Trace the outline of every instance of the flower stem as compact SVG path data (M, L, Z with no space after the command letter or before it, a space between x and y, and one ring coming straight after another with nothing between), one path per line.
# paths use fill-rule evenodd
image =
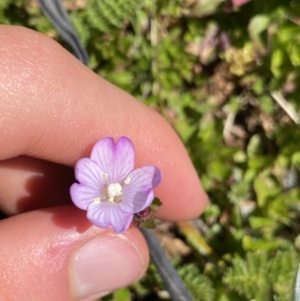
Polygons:
M159 273L164 283L166 288L170 294L171 300L176 301L193 301L191 296L177 272L167 257L163 248L162 247L153 230L150 230L143 228L140 229L144 236L146 240L149 247L151 259L156 266Z

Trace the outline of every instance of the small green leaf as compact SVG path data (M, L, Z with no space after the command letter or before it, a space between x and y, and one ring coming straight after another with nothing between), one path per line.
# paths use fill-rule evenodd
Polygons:
M263 251L261 250L267 251L271 251L275 249L279 246L279 242L278 240L266 241L268 240L259 239L255 239L251 237L246 235L243 239L243 247L245 251Z
M163 203L159 200L161 199L155 198L154 199L151 205L150 206L152 211L156 211L158 208L158 207L162 206Z
M230 167L226 165L222 162L218 161L213 161L215 162L211 162L209 166L209 171L212 177L220 181L222 181L228 179L231 173L232 172Z
M130 301L131 299L130 292L128 288L123 288L118 290L113 293L113 300L111 301Z
M147 228L147 229L151 229L155 228L155 224L154 221L146 221L142 223L141 222L141 226Z
M264 48L263 42L261 37L261 33L267 29L270 22L270 18L266 15L258 14L260 15L255 15L250 21L248 28L249 33L255 45L259 50L263 50Z
M253 216L249 218L249 221L251 228L255 230L260 229L267 227L273 227L276 222L273 218L269 217L259 217Z
M278 78L282 77L282 67L281 69L283 62L284 64L284 55L282 50L280 49L275 49L273 52L271 59L271 68L270 68L273 74L276 78Z

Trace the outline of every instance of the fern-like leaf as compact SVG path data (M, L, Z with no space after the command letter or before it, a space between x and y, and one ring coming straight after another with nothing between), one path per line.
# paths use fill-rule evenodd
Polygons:
M232 267L229 268L223 280L230 288L249 300L254 299L257 301L271 301L275 300L280 301L291 301L293 290L293 280L298 267L299 255L295 248L291 244L287 249L278 251L273 255L266 251L252 252L248 252L245 259L237 257L232 260Z
M86 19L89 24L100 31L106 33L110 32L113 28L122 28L126 20L130 19L140 7L141 0L133 1L135 0L113 0L115 1L107 0L90 0L86 8L85 13Z
M209 278L202 274L200 272L196 266L192 264L188 264L181 267L178 271L179 275L181 276L192 295L194 301L210 301L214 300L215 296L215 291L212 284L211 280Z

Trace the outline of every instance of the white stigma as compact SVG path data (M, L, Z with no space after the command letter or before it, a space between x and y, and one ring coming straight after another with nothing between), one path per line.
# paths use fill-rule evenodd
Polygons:
M105 184L104 186L106 189L106 193L101 193L103 194L98 197L94 198L94 200L93 200L95 204L99 204L106 201L114 203L119 203L121 202L122 190L122 185L119 183L112 183L107 186ZM109 175L104 173L103 175L102 173L102 178L103 180L107 180L109 177ZM128 177L129 181L130 183L130 179Z
M107 192L109 197L109 199L113 199L113 198L122 194L122 186L118 183L111 183L113 184L109 184L107 188Z

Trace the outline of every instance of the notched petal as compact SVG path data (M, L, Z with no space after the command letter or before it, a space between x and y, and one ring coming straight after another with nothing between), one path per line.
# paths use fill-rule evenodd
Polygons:
M114 183L118 182L123 181L128 174L132 171L134 167L135 157L135 152L134 147L132 143L128 138L123 136L118 139L115 144L113 138L109 137L104 138L97 142L94 147L91 154L91 159L95 161L99 165L100 169L109 175L108 179L108 183Z
M97 164L97 163L90 159L86 158L82 158L76 163L75 168L75 176L78 181L82 184L89 186L95 187L101 187L104 185L104 181L103 176L104 173Z

